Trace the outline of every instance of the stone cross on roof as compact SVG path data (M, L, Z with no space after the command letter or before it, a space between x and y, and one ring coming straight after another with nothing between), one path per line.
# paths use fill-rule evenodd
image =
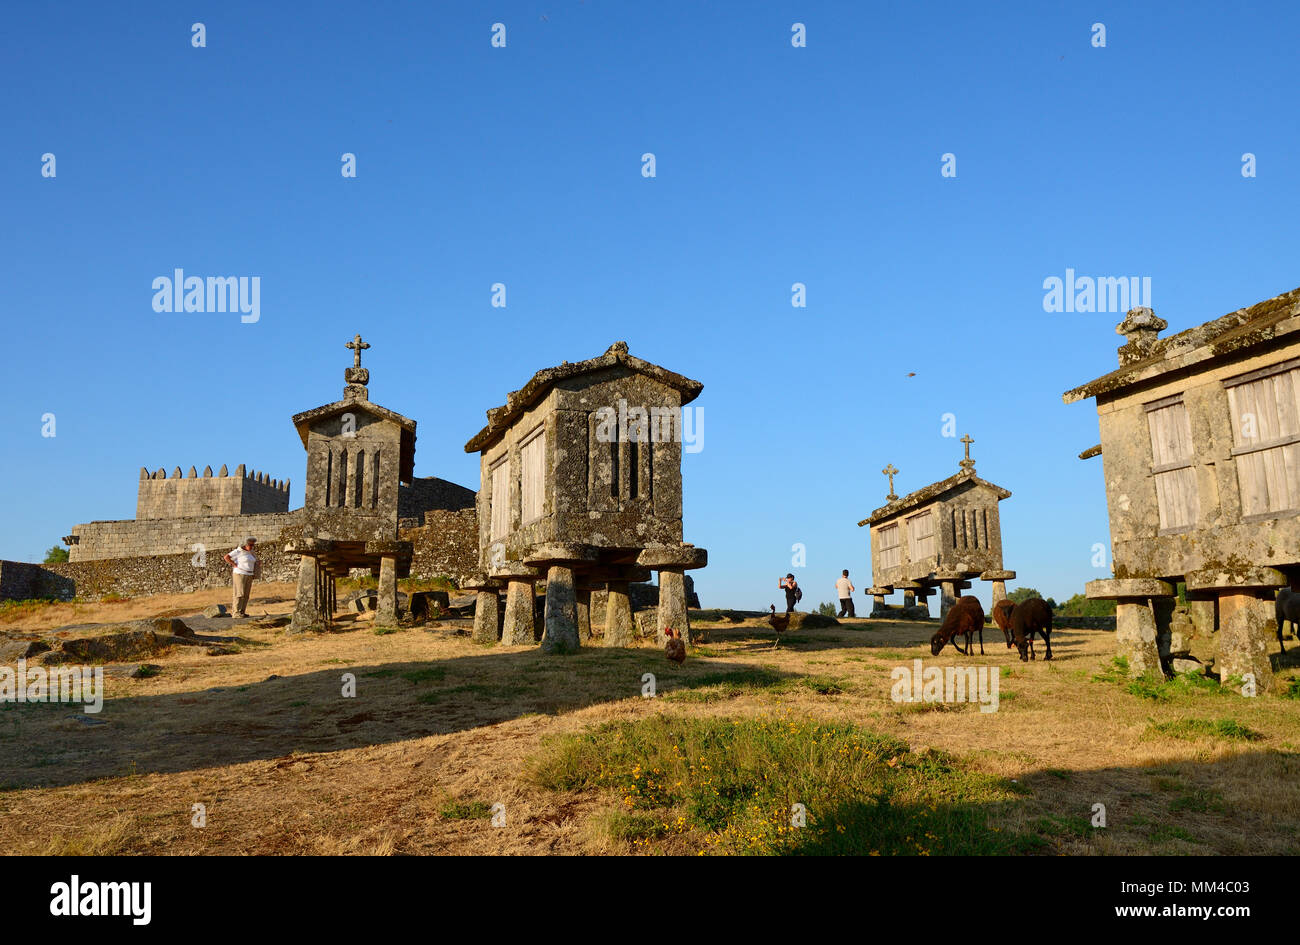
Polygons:
M361 366L361 351L370 348L371 344L362 342L362 336L358 333L351 342L346 343L345 347L354 351L354 363L353 367L359 369Z
M965 450L965 458L958 463L963 469L970 470L974 470L975 462L970 456L970 445L975 441L966 434L959 440L964 444Z
M890 491L887 499L894 502L898 497L894 491L894 475L898 474L899 470L891 463L885 467L882 471L889 479L889 487Z

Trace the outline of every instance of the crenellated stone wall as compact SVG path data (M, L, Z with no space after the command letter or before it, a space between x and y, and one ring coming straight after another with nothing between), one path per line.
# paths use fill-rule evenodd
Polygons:
M147 520L287 512L289 508L290 489L288 480L271 479L266 473L247 473L241 463L233 475L227 475L227 467L223 465L215 476L208 465L200 475L192 465L187 476L182 477L180 467L176 467L169 478L162 467L152 474L145 468L141 468L138 491L136 520Z

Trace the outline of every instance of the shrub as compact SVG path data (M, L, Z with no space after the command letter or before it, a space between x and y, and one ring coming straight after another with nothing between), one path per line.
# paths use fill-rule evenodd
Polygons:
M535 784L556 791L603 790L617 798L615 812L604 815L603 826L612 839L644 844L654 841L667 852L849 854L1009 854L1030 852L1043 841L992 825L1017 799L1016 786L994 776L968 770L942 752L913 753L901 739L862 730L851 723L762 718L688 718L658 715L632 722L610 722L586 732L549 738L525 770ZM795 816L807 818L803 825L792 823Z
M819 615L829 617L835 617L838 612L836 607L832 603L823 602L818 605L817 612Z
M69 561L69 553L67 549L56 545L46 551L43 564L52 564L65 563Z

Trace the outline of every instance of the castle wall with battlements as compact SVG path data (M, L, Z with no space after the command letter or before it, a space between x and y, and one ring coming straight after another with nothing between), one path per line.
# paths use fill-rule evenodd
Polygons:
M207 466L201 476L192 465L187 476L182 477L180 468L176 467L169 478L162 468L151 474L142 467L139 481L136 521L203 518L215 516L233 516L288 512L290 493L288 480L273 479L265 473L253 472L249 475L241 463L232 477L224 464L216 475Z

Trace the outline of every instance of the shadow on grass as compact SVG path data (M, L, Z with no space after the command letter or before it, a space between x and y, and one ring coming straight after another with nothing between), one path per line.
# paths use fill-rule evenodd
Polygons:
M718 660L689 660L681 667L667 660L659 649L585 648L570 657L547 656L537 650L469 652L464 656L421 662L335 664L326 669L238 685L162 695L113 696L125 683L106 678L107 695L101 713L88 715L80 704L0 703L0 790L55 786L126 775L175 772L278 758L297 752L336 751L474 729L530 715L556 715L593 705L642 698L643 675L654 674L658 696L718 685L719 677L744 680L754 667ZM355 676L355 696L344 697L345 673ZM763 681L780 682L786 674L764 670ZM137 692L149 683L135 682Z

